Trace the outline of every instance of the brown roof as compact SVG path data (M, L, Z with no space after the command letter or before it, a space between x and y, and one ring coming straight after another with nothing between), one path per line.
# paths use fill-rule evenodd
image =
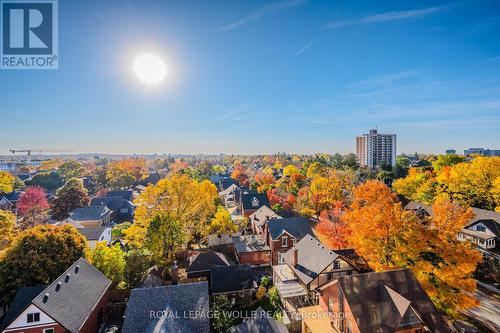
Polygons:
M360 273L364 273L371 272L373 271L364 258L360 256L356 253L354 249L342 249L338 250L334 250L334 252L338 254L340 257L354 268Z
M337 280L341 288L355 320L360 331L366 333L389 333L401 328L401 322L411 317L416 318L420 317L432 333L447 333L451 332L443 318L411 271L406 269L383 272L380 272L341 277ZM403 316L399 313L404 309L409 310Z

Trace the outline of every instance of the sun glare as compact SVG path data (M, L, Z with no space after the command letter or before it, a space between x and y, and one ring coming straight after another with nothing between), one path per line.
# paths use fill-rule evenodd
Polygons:
M163 81L167 74L167 68L165 62L158 56L154 54L141 54L135 58L133 65L133 70L138 79L145 83L149 85L154 85L159 83Z

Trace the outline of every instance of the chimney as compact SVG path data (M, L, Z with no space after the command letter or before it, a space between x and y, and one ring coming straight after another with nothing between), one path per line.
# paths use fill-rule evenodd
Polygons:
M171 279L172 285L176 285L178 284L179 276L179 267L178 269L177 261L174 261L173 265L171 269Z
M293 246L291 250L292 252L292 266L296 266L298 263L298 249L297 249L294 247Z

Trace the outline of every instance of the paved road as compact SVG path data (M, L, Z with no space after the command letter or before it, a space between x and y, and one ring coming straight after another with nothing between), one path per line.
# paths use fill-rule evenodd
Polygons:
M468 310L464 313L467 315L480 322L487 327L493 330L493 332L500 332L500 297L491 296L477 289L473 296L480 301L479 306Z

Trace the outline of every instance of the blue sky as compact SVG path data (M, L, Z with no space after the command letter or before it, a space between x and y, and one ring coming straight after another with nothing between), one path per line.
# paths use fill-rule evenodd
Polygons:
M354 151L355 136L373 128L398 134L398 152L442 152L447 148L487 147L500 149L500 4L497 0L457 1L345 1L285 0L281 1L233 0L229 1L91 0L61 0L59 4L59 70L0 71L0 153L7 153L10 148L53 148L82 152L132 153L273 153L278 151L305 153ZM162 85L150 87L142 84L132 75L131 64L136 54L153 52L163 56L169 68L169 77Z

